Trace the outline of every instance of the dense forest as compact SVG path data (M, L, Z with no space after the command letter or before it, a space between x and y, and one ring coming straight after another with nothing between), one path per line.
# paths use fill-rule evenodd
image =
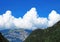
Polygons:
M32 32L27 38L24 42L60 42L60 21L58 22L53 26L46 29L37 29L33 31Z

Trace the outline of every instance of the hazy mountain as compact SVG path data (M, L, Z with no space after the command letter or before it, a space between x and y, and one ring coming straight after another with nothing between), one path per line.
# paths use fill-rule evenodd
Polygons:
M0 42L9 42L2 34L1 32L0 35Z
M26 38L24 42L60 42L60 21L58 22L53 26L46 29L37 29L33 31L32 32L27 38L27 40Z
M23 42L31 32L31 30L19 29L6 29L4 30L0 30L0 31L4 37L8 39L9 41L10 42Z

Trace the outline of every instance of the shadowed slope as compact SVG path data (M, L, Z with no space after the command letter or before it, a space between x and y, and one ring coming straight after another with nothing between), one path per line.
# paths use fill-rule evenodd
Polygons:
M0 42L9 42L4 36L0 33Z

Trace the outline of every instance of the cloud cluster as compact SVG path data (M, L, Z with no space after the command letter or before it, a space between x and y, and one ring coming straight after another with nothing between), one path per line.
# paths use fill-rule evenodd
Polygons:
M30 29L34 30L35 29L41 28L41 29L53 26L56 22L60 21L60 14L58 14L55 10L51 10L53 11L49 14L48 18L40 17L39 16L37 13L36 8L31 8L31 10L27 11L27 14L26 12L22 19L20 16L19 18L15 18L14 15L13 17L11 11L8 10L8 11L5 12L7 13L0 15L0 28L2 29L5 28L3 29L9 28L7 29L12 28L19 28Z

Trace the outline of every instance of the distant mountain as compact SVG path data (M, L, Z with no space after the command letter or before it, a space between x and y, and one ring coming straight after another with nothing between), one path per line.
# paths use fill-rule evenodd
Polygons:
M0 30L0 31L4 37L8 39L9 41L10 42L23 42L31 32L31 30L19 29L6 29L4 30Z
M0 42L9 42L2 34L1 32L0 35Z
M24 42L60 42L60 21L58 22L53 26L46 29L37 29L33 31L32 32L27 38L27 40L26 38Z

